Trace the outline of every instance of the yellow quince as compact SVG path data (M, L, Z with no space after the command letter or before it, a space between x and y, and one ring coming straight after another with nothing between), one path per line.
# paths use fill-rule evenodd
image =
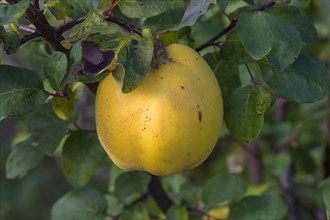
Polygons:
M151 70L143 81L136 89L129 93L123 93L120 86L111 74L110 74L100 82L97 90L95 110L97 132L100 142L111 159L117 166L125 170L144 170L155 175L169 175L198 166L207 158L212 151L218 139L223 119L223 103L220 88L212 70L202 57L195 50L180 44L172 44L165 49L171 61L160 65L158 69Z

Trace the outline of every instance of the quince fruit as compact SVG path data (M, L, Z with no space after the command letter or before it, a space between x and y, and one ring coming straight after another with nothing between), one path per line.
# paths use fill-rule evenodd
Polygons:
M180 44L171 44L166 49L167 54L171 61L160 65L158 69L151 70L143 81L136 89L129 93L123 93L120 86L111 74L101 81L97 89L95 111L97 132L100 142L111 159L119 168L126 170L144 170L155 175L169 175L198 166L207 158L213 149L219 136L223 118L223 103L220 88L213 72L206 62L195 50Z

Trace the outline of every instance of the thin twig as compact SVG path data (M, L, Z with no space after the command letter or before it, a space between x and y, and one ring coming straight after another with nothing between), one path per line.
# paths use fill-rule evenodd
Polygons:
M21 39L20 41L21 45L22 45L27 42L33 39L41 36L41 34L37 32L34 32L34 33L27 35L22 38Z
M84 16L77 18L66 22L66 23L59 26L55 28L57 32L61 34L65 32L73 27L78 24L82 23L86 18L87 17Z
M148 198L149 198L150 194L149 192L146 192L142 193L142 195L131 203L131 205L135 205L142 201L143 201Z
M110 15L111 16L109 16L104 20L106 20L113 23L117 24L122 27L129 31L139 35L142 36L142 29L133 25L126 21Z
M250 69L246 63L245 65L246 69L247 69L250 76L252 83L255 79Z
M229 25L222 30L214 36L198 47L195 50L198 52L205 48L209 46L212 46L212 43L222 36L228 33L236 26L237 20L238 19L237 16L235 17L233 17ZM273 0L268 0L266 1L258 7L256 8L250 8L246 11L253 12L258 11L262 11L268 8L273 6L275 3L275 1Z

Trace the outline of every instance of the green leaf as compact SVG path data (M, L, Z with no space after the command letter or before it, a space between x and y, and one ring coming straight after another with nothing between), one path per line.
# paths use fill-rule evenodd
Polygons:
M65 79L65 83L81 82L84 83L93 83L98 82L107 76L107 75L111 73L109 71L105 71L101 73L96 75L94 74L89 74L87 73L83 75L74 74L70 74L66 80Z
M133 39L131 41L127 42L124 48L119 51L118 58L117 62L123 65L125 69L125 74L124 78L121 74L114 74L113 76L122 87L122 92L127 93L133 91L143 80L149 71L152 59L153 53L153 43L151 39L143 37L139 38Z
M177 205L170 207L166 214L167 218L165 219L170 220L179 220L177 219L184 220L188 220L189 218L187 209L183 206L175 206Z
M54 97L52 101L52 106L53 110L57 117L63 120L68 120L72 115L74 111L74 104L81 94L83 92L84 86L82 83L73 83L75 84L70 84L68 87L68 96L67 98L59 97Z
M291 0L290 3L290 5L299 6L305 6L312 0Z
M109 31L109 26L107 22L106 23L105 18L101 11L92 11L86 15L86 19L81 23L77 25L72 28L69 35L69 39L66 40L61 43L66 45L66 44L79 41L84 40L89 36L96 33L100 33L101 34Z
M13 147L7 159L6 164L6 178L12 179L17 177L20 178L26 175L28 171L35 167L39 164L42 159L44 155L38 148L34 146L34 144L30 139L24 141L19 143Z
M228 99L228 100L225 104L225 120L227 128L236 139L243 143L247 143L256 138L260 132L263 126L264 118L263 113L269 109L271 105L272 99L271 95L264 89L259 86L248 86L243 88L241 87L236 89Z
M18 3L10 5L11 4L0 3L0 24L6 24L10 23L15 22L21 17L23 16L25 12L29 5L30 0L22 0L18 2Z
M192 203L195 202L196 202L201 199L202 193L202 188L186 183L182 184L180 188L181 188L180 191L184 200L185 200Z
M14 31L10 30L7 33L8 39L8 43L6 49L6 53L8 54L12 54L17 52L21 44L19 35Z
M53 206L51 212L51 220L71 220L75 219L86 220L99 220L106 219L106 215L107 203L104 197L97 191L93 189L81 189L79 190L75 190L68 193L61 197Z
M110 175L111 177L108 184L108 191L112 194L113 194L115 190L115 186L116 180L121 174L125 172L125 171L121 169L114 164L112 164L110 170Z
M180 204L182 199L182 195L181 190L182 185L187 181L186 176L185 177L182 173L178 173L173 175L167 176L162 176L164 177L160 178L161 184L164 190L172 201L175 203L173 204Z
M286 214L287 210L286 204L283 201L278 195L274 194L275 195L265 195L260 197L252 196L245 198L237 204L232 207L230 215L230 219L248 220L253 219L279 220L284 218Z
M215 207L220 203L227 201L231 201L239 199L244 195L247 189L247 185L245 181L240 176L236 174L227 173L225 174L221 174L213 177L207 181L203 188L202 198L207 210L209 210Z
M70 5L70 1L66 0L49 0L45 3L45 7L47 7L55 17L58 20L62 20L66 19L72 9Z
M0 65L0 119L1 119L7 116L20 116L28 113L34 110L44 104L46 99L48 95L44 90L42 81L38 74L31 70L16 67L7 65Z
M122 13L126 16L130 18L134 18L151 17L162 13L176 6L180 1L165 1L145 0L120 0L119 2L119 6Z
M67 18L68 16L72 18L77 18L83 16L87 14L91 11L93 10L93 1L91 0L83 0L85 1L77 0L48 0L45 4L46 7L50 10L57 20L63 20Z
M227 38L225 42L221 45L221 49L220 51L221 55L224 59L231 60L235 61L237 64L243 64L247 63L252 60L246 52L236 33L235 32L231 32L231 33L227 35Z
M294 64L284 71L272 74L270 79L271 87L282 97L288 100L305 103L312 102L323 99L329 92L329 85L330 81L327 77L327 69L325 65L313 61L303 55L300 55Z
M23 121L27 128L28 133L30 133L33 142L35 147L39 149L45 154L52 155L62 142L65 137L66 139L68 126L72 123L72 120L64 121L58 120L54 114L49 103L43 107L24 117L23 116Z
M300 34L291 23L279 17L274 16L265 12L258 12L250 13L244 12L240 14L237 22L236 29L239 38L248 54L255 59L258 60L266 56L275 69L281 71L285 69L295 61L299 54L302 46L301 43L301 38Z
M295 166L296 170L300 170L306 173L312 174L316 172L317 168L316 164L315 164L313 159L309 153L309 152L303 149L299 148L287 147L289 148L287 148L290 154L291 158L291 160Z
M327 219L329 219L330 215L330 179L328 178L325 182L322 188L322 191L323 199L326 209L327 215Z
M151 179L150 175L146 173L135 171L136 172L125 173L121 174L116 180L115 185L115 195L120 199L126 201L131 199L130 197L134 194L139 194L143 192L147 189L147 185L148 185Z
M117 199L114 195L106 194L105 197L107 201L107 213L111 214L112 216L116 216L121 214L124 207L124 204L120 203L119 199ZM112 180L112 175L111 178Z
M66 57L64 53L60 52L55 52L51 55L44 61L43 66L43 73L46 78L49 82L51 86L55 91L59 92L63 90L64 89L64 85L62 82L62 80L67 71L68 62Z
M70 12L69 17L73 18L77 18L83 16L84 16L93 10L93 0L71 0L69 1L71 8Z
M154 32L156 31L169 29L179 24L184 13L184 5L178 5L177 7L160 14L159 15L148 18L145 21L145 25Z
M3 45L3 46L5 50L8 46L8 35L3 25L0 25L0 39Z
M73 45L70 51L70 62L69 67L70 65L70 70L79 69L81 68L82 52L82 47L81 42L77 42L74 46Z
M139 203L139 204L133 206L129 206L125 207L123 211L120 216L119 220L148 220L151 218L148 216L148 212L147 210L143 204Z
M273 7L269 9L266 10L267 13L280 17L288 21L293 24L293 25L300 33L302 40L306 42L315 42L317 39L317 33L316 29L310 19L301 13L299 9L293 6L285 6L281 7Z
M63 159L63 171L65 176L70 183L77 186L84 186L88 181L95 170L101 166L104 162L106 158L106 154L95 135L89 135L84 131L74 131L69 137L66 141L63 147L62 155Z
M191 0L186 8L185 12L179 24L175 27L170 30L172 30L176 31L181 29L185 27L194 25L199 17L205 13L207 11L210 4L216 4L216 0Z
M241 86L241 82L239 74L239 69L238 65L234 60L229 58L227 59L222 59L219 53L208 53L203 57L208 63L214 72L220 86L224 101L226 103L228 99L232 93L235 89Z
M234 90L241 86L241 81L239 75L239 69L237 63L232 60L226 59L219 62L214 70L222 92L224 97L224 101L227 102L229 97L230 97Z

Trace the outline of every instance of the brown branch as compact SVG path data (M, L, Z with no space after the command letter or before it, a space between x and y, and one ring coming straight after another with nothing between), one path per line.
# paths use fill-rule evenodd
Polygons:
M294 168L292 163L290 163L290 164L281 175L281 179L280 184L284 193L284 199L286 203L288 206L288 216L290 220L297 220L301 219L301 217L296 206L297 206L297 197L294 191ZM280 100L279 102L275 103L276 110L277 114L275 116L275 120L279 123L285 119L287 112L287 107L286 102ZM280 146L279 150L283 150L285 148L281 147ZM287 140L291 141L292 137ZM291 135L288 137L293 136Z
M73 27L78 24L82 23L86 18L87 17L84 16L77 18L69 21L64 24L59 26L55 28L57 32L61 34L65 32Z
M41 34L37 32L34 32L34 33L27 35L22 38L21 39L20 41L21 45L22 45L27 42L33 39L41 36Z
M207 47L210 46L214 45L214 43L217 39L226 34L230 32L236 25L238 17L236 16L232 18L230 24L214 36L198 47L195 50L198 52ZM266 1L258 7L256 8L250 8L246 11L253 12L258 11L262 11L268 8L273 6L275 4L274 0L268 0Z
M30 4L29 8L27 9L25 14L27 19L35 26L36 30L36 32L40 34L51 46L54 50L59 51L65 53L68 57L69 53L69 50L63 47L60 42L65 39L64 38L61 34L57 32L55 28L49 24L43 13L39 8L34 6ZM26 43L26 38L25 41Z
M132 33L132 32L141 36L142 36L142 29L133 25L126 21L110 15L111 16L109 16L104 20L106 20L110 22L114 23L124 28Z
M249 178L249 182L254 185L257 185L261 183L261 178L262 166L261 162L260 153L256 145L256 142L251 142L247 144L245 144L245 147L248 152L249 152L248 157L248 162Z
M153 175L151 175L151 180L148 186L148 189L151 196L153 197L160 208L164 213L171 207L173 203L168 196L164 190L158 177Z

